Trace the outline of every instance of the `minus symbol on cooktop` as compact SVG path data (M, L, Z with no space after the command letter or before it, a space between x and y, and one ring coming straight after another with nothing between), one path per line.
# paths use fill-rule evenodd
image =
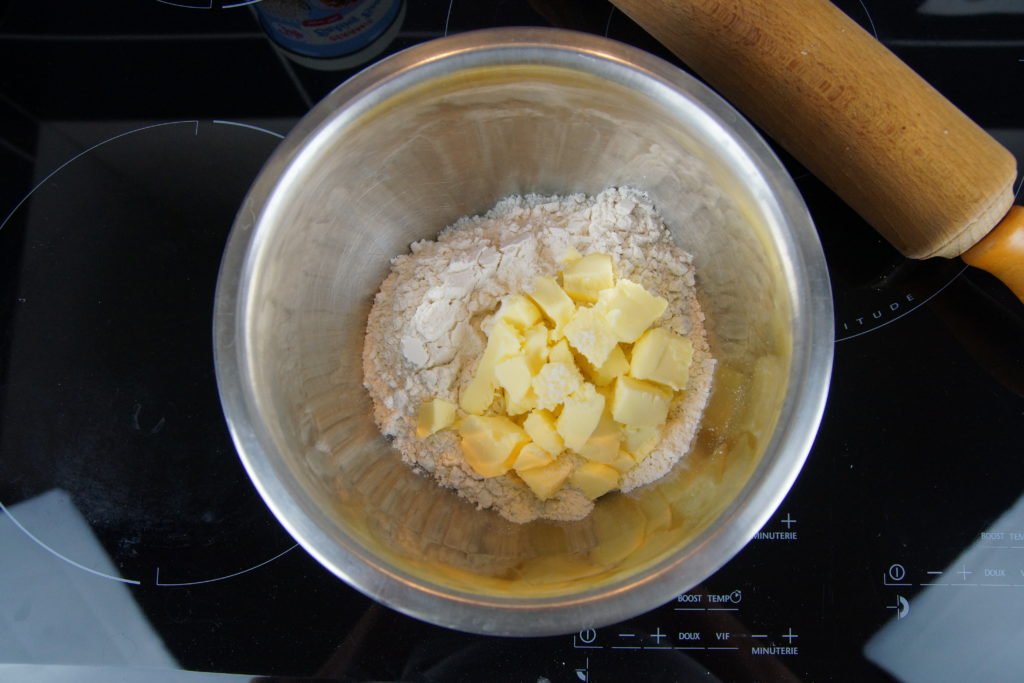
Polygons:
M707 609L705 608L699 608L687 607L685 608L681 607L672 608L675 610L673 611L704 611Z
M751 634L750 638L766 638L769 636L766 634Z

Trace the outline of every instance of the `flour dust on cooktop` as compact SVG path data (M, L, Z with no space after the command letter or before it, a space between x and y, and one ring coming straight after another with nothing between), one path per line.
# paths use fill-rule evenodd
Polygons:
M0 391L3 430L0 434L0 467L6 473L0 491L3 510L33 540L57 557L94 573L129 582L185 585L224 579L260 566L295 546L269 514L241 467L220 412L212 359L212 307L220 257L235 214L251 182L280 139L285 122L163 121L159 122L62 122L44 126L38 142L36 185L4 218L0 230L14 231L21 250L10 334L0 344L6 377ZM101 571L80 561L50 527L18 522L18 505L55 491L69 499L112 561L113 571Z

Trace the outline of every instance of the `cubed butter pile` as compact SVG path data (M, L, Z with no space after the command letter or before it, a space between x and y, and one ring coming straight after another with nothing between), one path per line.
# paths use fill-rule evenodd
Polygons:
M570 249L560 280L539 275L529 293L508 296L494 317L485 349L471 380L459 396L459 405L435 398L421 404L417 426L419 439L453 426L460 436L462 451L469 465L484 478L513 472L543 501L568 483L593 499L619 487L621 476L644 460L657 446L675 393L685 389L692 355L691 340L654 325L667 308L667 302L630 280L616 278L612 257L605 254L581 255Z

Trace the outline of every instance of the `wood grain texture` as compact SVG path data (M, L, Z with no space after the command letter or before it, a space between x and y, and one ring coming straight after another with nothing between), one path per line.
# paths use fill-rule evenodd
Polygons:
M1001 220L1012 204L1016 162L1011 154L888 50L827 0L613 0L614 4L666 46L822 180L905 255L912 258L956 257L975 244Z

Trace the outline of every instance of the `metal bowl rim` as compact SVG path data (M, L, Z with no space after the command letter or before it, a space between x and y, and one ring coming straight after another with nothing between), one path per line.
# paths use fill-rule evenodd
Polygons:
M344 82L306 115L272 155L245 199L226 246L215 296L214 343L216 376L225 417L243 465L266 504L294 538L325 567L363 593L403 613L438 625L480 633L523 636L551 635L610 624L658 607L713 573L735 555L767 521L787 493L810 451L825 405L832 363L834 335L831 292L823 254L811 218L792 180L770 147L734 108L694 78L670 64L643 51L606 38L558 29L504 29L473 31L420 44L380 61ZM486 597L429 584L366 553L354 539L342 547L321 525L329 523L325 515L297 494L299 484L282 482L283 469L271 457L273 442L259 420L249 371L245 324L249 301L244 283L250 282L261 230L269 229L268 206L286 185L285 175L301 172L302 153L326 131L407 87L458 69L516 63L560 66L674 92L716 122L755 167L777 203L772 209L788 228L779 247L794 286L794 347L789 390L776 429L755 474L723 515L682 552L654 565L642 576L629 578L577 595L530 599ZM684 576L678 569L687 562Z

